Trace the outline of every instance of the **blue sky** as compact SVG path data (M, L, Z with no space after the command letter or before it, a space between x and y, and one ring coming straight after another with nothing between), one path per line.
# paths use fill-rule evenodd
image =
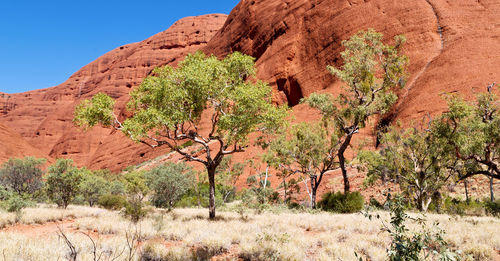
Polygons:
M126 44L143 40L157 33L165 30L177 20L184 17L213 13L223 13L228 14L237 4L240 0L224 0L220 1L192 0L175 1L171 0L156 1L74 0L47 0L39 1L8 0L0 2L0 92L14 93L55 86L63 82L76 71L105 53L119 46Z

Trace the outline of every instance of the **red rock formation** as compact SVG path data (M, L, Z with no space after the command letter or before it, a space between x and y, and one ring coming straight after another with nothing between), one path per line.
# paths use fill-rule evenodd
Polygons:
M258 78L270 82L274 87L277 101L296 105L301 98L317 91L337 93L341 83L326 71L326 65L340 65L341 42L360 30L372 28L383 33L389 42L397 34L405 34L408 40L404 51L410 58L408 90L400 93L401 99L395 110L397 118L407 122L420 118L424 113L440 113L446 106L440 94L456 92L471 96L472 89L481 90L489 83L500 79L500 51L497 47L500 42L500 0L399 0L242 0L229 16L215 15L183 19L167 30L144 41L117 48L80 70L64 83L53 88L13 95L12 101L15 105L6 116L0 116L0 121L18 132L33 145L54 157L68 156L73 158L80 164L95 168L106 167L116 170L160 155L167 150L152 151L144 146L133 144L119 133L97 128L87 133L83 133L72 126L71 121L75 102L99 92L105 92L118 99L118 104L121 109L128 98L127 93L135 86L156 66L175 62L189 52L202 48L207 53L213 53L221 56L234 51L239 51L257 57ZM294 109L298 121L310 119L311 111L298 104ZM237 157L248 158L255 156L249 152Z
M147 76L155 67L176 62L187 54L195 51L204 46L221 27L226 19L226 15L216 14L181 19L165 31L157 34L141 42L130 44L117 48L84 67L73 75L64 83L56 87L17 94L13 94L10 100L14 107L5 115L0 117L0 122L10 127L21 134L27 141L47 154L55 158L62 157L69 157L73 159L80 165L85 165L94 168L109 168L113 170L119 170L129 165L138 163L162 153L158 151L153 153L145 146L132 143L120 133L116 133L105 129L97 128L87 132L83 132L72 125L74 107L81 99L88 98L99 92L104 92L117 99L118 108L123 111L132 88L140 84L143 78Z
M426 112L437 113L444 109L445 103L439 94L454 92L470 95L472 88L483 90L487 84L500 78L500 51L497 47L500 43L500 2L496 0L480 0L476 1L462 0L447 1L443 0L403 0L399 1L377 0L287 0L283 1L261 0L243 0L231 13L224 26L204 49L221 56L236 50L257 57L258 77L271 83L275 86L280 101L287 101L291 105L295 105L301 97L325 89L333 93L338 92L340 83L326 71L326 65L340 65L341 42L358 31L372 28L384 34L387 40L391 40L395 35L404 34L407 38L405 52L410 58L410 77L407 87L410 91L401 93L402 98L397 110L399 119L407 121L421 117Z
M17 133L4 125L0 124L0 162L4 162L10 158L21 158L27 156L32 156L40 158L48 158L50 163L52 160L48 156L32 146Z

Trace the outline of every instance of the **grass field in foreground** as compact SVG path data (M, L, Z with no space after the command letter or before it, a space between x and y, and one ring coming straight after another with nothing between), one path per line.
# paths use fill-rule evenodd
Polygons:
M361 254L369 260L384 260L390 240L388 233L381 231L381 221L368 219L361 214L333 214L324 212L304 213L278 209L261 214L257 214L250 210L243 216L235 212L218 212L217 221L207 221L208 210L204 209L176 209L169 213L156 209L146 218L135 226L116 212L95 208L71 206L66 210L44 205L37 208L26 208L19 224L12 224L15 218L14 214L0 212L0 259L5 260L65 260L70 258L70 250L60 233L60 228L77 251L77 260L94 260L94 241L96 248L96 256L104 260L129 260L130 253L135 254L133 260L167 260L192 260L193 255L202 260L307 260L355 260L354 252ZM438 221L453 249L458 249L473 256L475 260L498 260L498 250L500 250L500 219L491 217L457 217L429 214L427 217L429 224ZM378 212L386 222L389 215L385 212ZM410 229L417 229L416 224L409 224Z

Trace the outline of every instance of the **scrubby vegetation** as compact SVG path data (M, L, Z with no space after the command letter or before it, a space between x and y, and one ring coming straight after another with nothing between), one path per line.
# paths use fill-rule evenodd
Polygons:
M29 158L8 160L0 169L0 251L5 259L24 260L38 259L101 260L209 260L214 257L229 260L485 260L497 258L500 241L498 234L500 201L494 199L493 179L499 179L500 131L499 102L492 92L493 84L473 102L467 102L458 97L449 98L449 111L433 119L429 115L419 127L404 128L397 124L377 129L378 150L362 150L363 146L353 147L352 138L380 115L388 112L397 99L395 91L404 86L408 59L400 53L406 39L397 35L393 45L383 44L381 34L370 30L361 32L344 42L343 64L340 68L328 67L331 73L346 83L344 90L337 98L327 94L312 94L301 102L317 110L321 117L317 122L291 124L287 108L275 106L272 101L271 87L255 79L254 58L238 53L231 54L222 60L199 53L191 54L175 68L169 66L158 68L131 95L132 117L121 123L113 112L114 100L105 94L99 94L77 106L74 122L83 127L92 127L98 124L120 130L133 140L147 144L154 148L165 145L185 160L204 164L201 172L183 162L162 164L149 169L143 165L130 167L120 173L76 167L70 159L60 159L44 169L44 159ZM366 201L360 191L351 191L348 165L366 173L365 187L395 185L399 194L384 199L382 192ZM490 178L490 198L476 199L469 195L469 181L478 174ZM342 174L343 192L329 190L316 202L327 175L336 170ZM251 141L265 151L239 163L230 155L245 151ZM34 224L45 224L47 231L42 246L33 233L39 227L22 228ZM462 200L448 188L464 181L466 199ZM208 127L200 124L204 112L210 112ZM209 219L204 218L200 208L209 208ZM270 180L274 174L280 183L272 184ZM215 216L216 207L223 211ZM345 155L354 155L349 161Z

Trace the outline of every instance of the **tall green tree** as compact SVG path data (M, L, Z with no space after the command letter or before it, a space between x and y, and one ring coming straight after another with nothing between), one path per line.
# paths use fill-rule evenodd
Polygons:
M0 184L9 189L15 192L19 195L24 194L32 194L42 188L43 184L42 178L43 172L41 168L46 161L45 159L39 159L32 157L26 157L23 159L10 159L1 166L0 171Z
M383 135L382 140L382 148L378 151L364 151L359 153L358 158L362 164L364 164L368 179L374 181L381 177L388 178L389 180L398 184L403 192L413 199L419 210L426 211L434 196L449 181L452 175L449 168L454 162L447 151L448 147L445 142L435 135L431 128L416 128L400 129L397 127L392 127L389 132Z
M131 99L129 106L133 113L132 117L120 122L113 112L114 100L105 94L98 94L91 99L83 101L76 109L74 122L79 126L90 127L100 124L120 130L134 141L141 142L152 147L166 146L183 156L185 160L198 162L204 165L208 174L210 188L209 199L209 218L215 218L215 177L216 169L225 156L244 151L249 142L248 135L254 132L271 132L284 122L287 108L274 106L271 101L272 90L266 83L252 79L255 75L254 58L238 53L234 53L219 61L215 56L206 56L200 52L188 55L176 68L168 66L161 67L154 70L154 75L147 77L139 87L131 92ZM181 145L189 141L193 142L202 150L197 154L192 154L182 149ZM202 114L209 122L208 130L200 131Z
M392 91L404 87L408 58L400 53L405 40L404 36L395 36L395 45L387 45L382 42L383 35L374 31L372 28L368 30L359 32L343 43L345 50L341 53L344 63L339 69L328 65L328 70L345 84L340 95L335 99L329 94L313 94L303 101L312 107L320 110L324 122L332 121L335 127L338 145L337 156L343 177L345 194L350 191L350 185L346 165L345 153L351 143L353 136L366 126L369 118L374 115L386 113L397 100L397 95Z
M48 197L60 207L67 208L67 207L79 192L80 187L80 183L82 179L82 172L89 171L84 169L78 169L74 164L72 160L68 159L58 159L54 164L49 167L47 172L48 174L46 182L46 186L47 192Z
M336 159L336 153L338 149L338 143L335 136L331 136L325 125L318 123L301 123L292 126L288 135L282 135L270 143L269 149L265 159L266 162L275 168L288 173L300 174L309 180L311 189L307 188L310 198L310 204L312 208L316 208L316 194L326 172L339 168Z
M484 175L490 178L490 183L491 199L494 200L494 196L492 186L493 179L500 179L500 102L497 97L491 90L495 87L494 83L488 87L487 92L477 94L476 101L468 102L457 96L452 96L448 101L448 111L444 113L440 120L436 126L436 132L452 146L450 153L465 167L459 176L459 180L465 180L476 175Z

